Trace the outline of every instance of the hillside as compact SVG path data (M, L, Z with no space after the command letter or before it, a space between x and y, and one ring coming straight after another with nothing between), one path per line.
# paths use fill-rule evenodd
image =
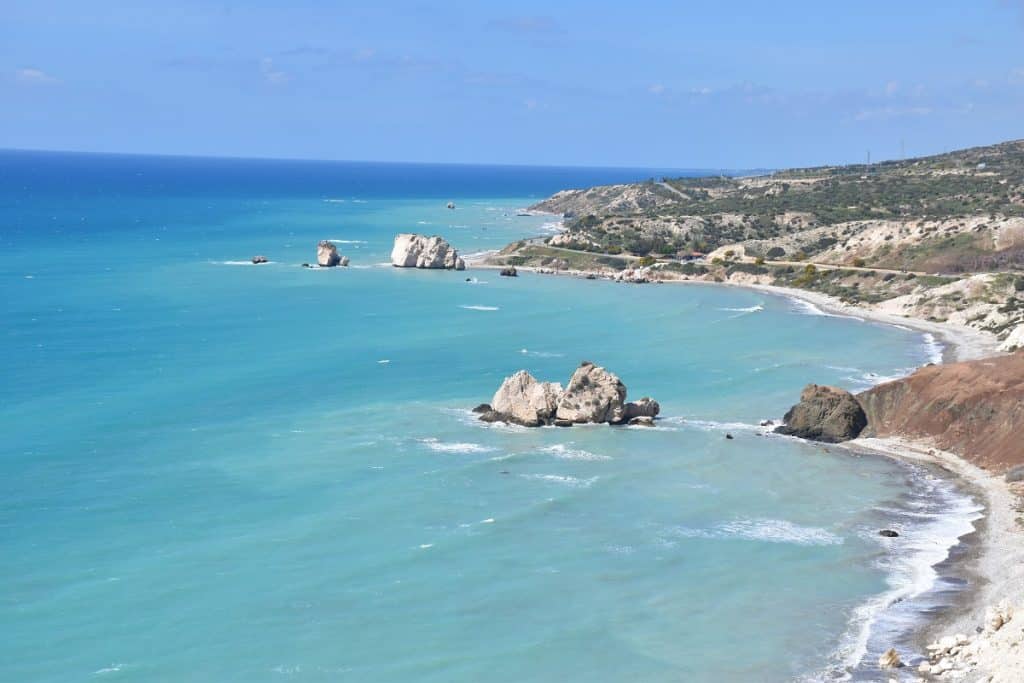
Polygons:
M755 177L681 178L562 191L531 208L564 215L565 231L557 236L514 243L491 259L492 263L612 274L631 268L624 280L691 279L779 285L821 292L851 303L941 323L947 321L992 332L1011 348L1024 344L1024 308L1024 139L928 157L874 164L793 169Z

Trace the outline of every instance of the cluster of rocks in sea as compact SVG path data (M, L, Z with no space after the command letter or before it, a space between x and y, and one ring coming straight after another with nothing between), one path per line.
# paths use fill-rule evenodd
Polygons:
M396 235L391 256L392 265L396 267L409 267L429 269L465 270L465 262L448 242L439 236L428 236L411 233L403 233ZM316 266L321 268L348 267L351 259L346 255L340 254L336 245L330 240L322 240L317 243ZM265 255L254 255L250 261L255 265L270 263ZM513 267L510 274L502 271L502 275L517 275ZM302 267L313 267L308 263L303 263Z
M574 372L565 388L556 382L540 382L524 369L506 378L489 404L481 404L474 409L481 420L488 422L502 422L531 427L550 425L563 426L592 423L624 424L652 426L661 406L653 399L645 397L633 402L626 402L627 388L616 374L585 360Z
M396 236L391 256L392 266L408 268L465 270L465 263L456 250L445 240L438 236L428 236L411 233L403 233Z

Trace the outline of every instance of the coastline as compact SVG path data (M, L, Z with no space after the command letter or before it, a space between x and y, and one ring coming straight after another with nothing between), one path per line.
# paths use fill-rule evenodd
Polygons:
M1021 493L1015 492L1003 477L981 469L957 454L936 449L925 441L896 438L860 438L839 446L850 452L870 453L938 470L958 488L981 506L980 515L970 523L974 530L959 536L945 551L945 558L932 565L936 575L933 585L911 599L919 599L933 593L932 599L943 602L921 612L922 622L913 625L894 645L906 666L928 661L927 643L949 634L975 634L985 621L986 612L1002 601L1024 607L1024 534L1017 519ZM965 327L894 315L844 303L833 297L821 293L770 285L730 281L716 282L688 279L666 279L658 282L739 287L804 302L827 315L857 318L866 322L909 328L931 336L941 343L941 363L980 359L1000 354L996 337L992 334ZM962 670L961 680L977 680L976 675L996 671L1007 666L1005 652L972 661L971 670ZM580 278L607 278L605 273L581 271L554 271L525 266L521 270L540 274L563 275ZM855 670L872 669L877 674L876 662L863 659ZM466 265L470 268L495 269L500 267L477 261ZM957 584L953 589L944 589L939 585L943 580ZM900 676L894 672L891 679L899 680Z

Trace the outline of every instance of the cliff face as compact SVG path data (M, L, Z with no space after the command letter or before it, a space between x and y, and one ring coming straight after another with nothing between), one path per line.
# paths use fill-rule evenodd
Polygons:
M1009 355L947 365L927 366L905 378L877 386L856 396L868 417L868 425L862 436L898 436L931 438L939 448L955 452L976 465L995 472L1002 472L1012 466L1024 464L1024 350Z

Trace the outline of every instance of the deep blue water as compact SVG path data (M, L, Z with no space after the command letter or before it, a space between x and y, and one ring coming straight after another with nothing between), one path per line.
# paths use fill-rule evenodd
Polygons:
M385 264L395 232L438 232L469 253L551 229L551 217L517 215L517 209L561 188L674 174L653 170L439 166L157 158L16 152L0 154L0 370L0 532L4 560L0 565L0 680L165 681L785 680L843 668L878 646L866 628L884 629L887 604L927 589L933 576L925 555L951 534L946 508L961 501L945 483L918 469L764 434L757 421L781 414L808 380L859 387L927 361L930 351L915 332L822 315L785 299L716 286L633 286L545 277L395 270ZM562 383L583 358L619 372L633 396L654 395L665 411L657 430L594 427L530 430L482 425L467 412L519 367ZM351 269L304 270L319 239L333 239L352 260ZM876 528L896 524L903 533L901 547L878 538ZM257 252L273 261L259 268L246 263Z

